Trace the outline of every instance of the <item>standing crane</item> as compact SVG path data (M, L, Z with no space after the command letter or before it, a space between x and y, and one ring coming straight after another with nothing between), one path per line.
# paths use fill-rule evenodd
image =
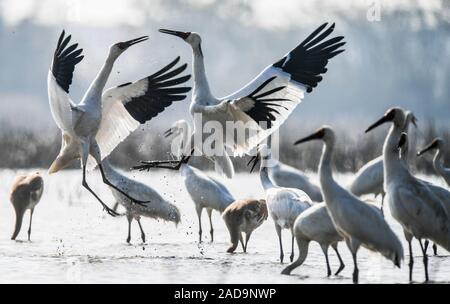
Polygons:
M286 188L275 185L270 179L268 175L268 167L273 166L273 161L270 150L264 144L259 147L259 151L256 156L253 156L249 163L249 164L253 163L251 170L252 171L261 158L260 173L260 180L266 195L266 200L270 216L271 216L274 222L276 232L279 240L280 256L280 262L283 263L284 256L282 240L282 229L289 229L291 232L291 251L290 260L292 263L294 256L294 224L298 216L312 205L312 202L308 195L302 190L295 188Z
M37 172L27 175L20 175L15 178L11 189L10 200L15 210L16 216L15 228L11 239L15 240L21 229L24 215L27 210L30 210L30 218L28 232L28 241L31 241L31 228L33 215L35 206L38 204L42 196L44 184L43 179L39 173Z
M400 267L400 263L403 258L403 249L400 241L384 219L381 212L377 209L361 200L339 185L334 179L332 172L332 156L335 144L335 134L332 128L328 126L324 126L311 135L296 141L295 145L314 140L320 140L324 142L319 168L320 183L324 195L324 199L329 212L335 226L338 232L344 239L352 255L354 264L353 279L353 283L358 283L359 277L359 270L357 264L357 253L361 245L362 246L374 252L378 252L393 262L395 266Z
M383 209L385 194L383 187L384 174L383 155L380 156L372 160L367 163L357 172L355 177L350 186L349 190L357 196L360 196L368 194L374 194L375 197L381 194L382 198L381 205L381 210L383 213ZM417 120L412 112L408 112L406 117L406 121L403 130L404 132L408 132L410 123L417 127ZM407 163L408 153L408 149L403 149L401 155L401 159Z
M182 159L180 163L180 172L184 182L185 187L195 206L199 223L199 242L202 242L202 227L201 216L204 208L209 216L211 242L214 242L214 230L212 222L212 211L215 210L221 213L231 204L236 200L226 187L218 180L196 168L188 164L191 154L187 152L188 142L192 133L188 122L184 120L177 121L164 133L165 137L174 136L173 145L174 154Z
M121 173L111 165L108 159L104 159L102 162L104 170L115 184L120 188L125 189L135 197L148 201L150 203L142 204L135 204L126 196L112 187L109 187L116 201L126 209L126 215L128 222L128 230L127 243L130 243L131 239L131 225L133 220L136 220L140 229L142 242L145 243L146 239L145 234L140 221L142 216L172 222L178 225L181 217L179 210L175 205L169 202L164 198L155 190L149 186L127 177Z
M422 242L423 239L428 240L428 239L450 251L450 219L443 202L437 191L432 188L429 183L421 181L413 176L399 156L399 146L403 146L406 136L402 138L403 128L406 118L406 112L402 108L396 107L389 109L381 118L367 128L366 133L385 123L393 123L384 143L383 150L383 159L385 168L384 173L384 187L389 203L390 210L392 215L402 226L409 249L409 278L412 282L412 276L414 260L412 249L412 240L414 236L419 242L422 251L425 274L425 281L429 281L428 268L428 257L426 251L426 247ZM450 192L446 195L450 198Z

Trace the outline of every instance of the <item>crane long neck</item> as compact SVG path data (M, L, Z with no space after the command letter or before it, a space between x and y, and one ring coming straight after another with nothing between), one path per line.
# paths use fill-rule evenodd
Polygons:
M261 163L260 172L260 180L264 190L267 190L272 188L276 188L277 186L273 184L273 183L269 177L268 171L268 167L267 167L262 164Z
M402 147L400 151L400 158L403 163L407 166L408 166L409 148L409 140L407 140Z
M333 177L332 168L332 156L334 149L334 139L330 139L325 142L323 148L322 153L319 165L319 177L321 186L325 197L325 201L329 202L333 201L330 199L333 195L332 193L333 189L340 188L340 187L336 182ZM327 200L327 196L329 197Z
M406 164L408 163L409 151L409 143L405 143L400 152L400 157L402 161Z
M113 55L109 54L102 67L93 81L87 91L83 99L92 99L101 101L101 96L104 88L111 72L114 64L117 58L118 57Z
M192 46L193 54L193 70L194 78L193 99L195 100L198 98L202 99L212 97L212 96L207 78L204 63L204 57L201 48L200 44L196 46Z
M105 172L109 179L113 182L117 182L124 179L125 177L117 170L111 165L108 159L104 159L102 162L102 166Z
M433 159L433 165L435 172L441 175L445 175L445 168L444 168L442 160L443 154L442 150L439 148L438 148Z
M272 188L276 188L279 187L275 185L272 181L269 176L269 169L272 164L273 166L274 161L271 157L270 155L269 155L262 158L260 168L260 180L264 190L267 190Z
M384 181L385 189L388 182L393 178L403 172L405 168L403 160L400 160L399 155L398 146L401 136L402 132L402 128L393 123L393 124L388 134L383 147L384 174Z

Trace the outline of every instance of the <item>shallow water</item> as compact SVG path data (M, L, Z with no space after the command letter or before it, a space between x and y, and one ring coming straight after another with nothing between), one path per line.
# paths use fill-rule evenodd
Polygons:
M179 207L182 214L182 221L179 226L150 219L143 219L142 223L147 235L147 244L142 244L137 223L133 221L132 232L132 245L126 244L127 222L125 217L112 218L102 211L101 207L90 194L81 187L81 171L66 171L49 176L44 173L45 185L44 194L34 213L31 242L25 241L28 224L28 213L17 242L10 239L14 223L14 211L8 199L9 188L15 175L26 171L3 170L0 174L2 182L0 188L0 283L351 283L352 259L344 243L338 244L346 266L339 276L326 277L325 261L319 245L311 242L308 256L304 264L295 270L291 276L280 275L281 270L288 264L280 265L278 243L271 218L252 234L247 254L241 253L240 246L236 254L225 253L228 243L228 232L218 212L212 213L216 239L212 245L209 241L209 227L205 211L203 215L204 243L198 244L198 223L193 205L178 174L164 171L156 171L149 173L128 173L136 178L153 186ZM395 268L391 262L362 248L358 255L361 283L408 283L408 266L404 261L401 269ZM257 175L239 174L233 180L223 180L236 198L252 197L263 198L263 192ZM429 262L430 279L435 282L450 282L450 255L439 247L439 257L431 256ZM108 188L102 184L100 174L96 171L88 176L91 185L109 204L113 205L113 198ZM424 277L419 244L414 242L415 261L414 280L421 283ZM386 207L386 217L407 249L400 227L391 217ZM290 232L284 229L283 234L286 261L290 254ZM340 265L334 252L330 249L330 260L333 272ZM338 180L345 185L351 179L351 175L337 175ZM441 180L425 177L434 181L442 185Z

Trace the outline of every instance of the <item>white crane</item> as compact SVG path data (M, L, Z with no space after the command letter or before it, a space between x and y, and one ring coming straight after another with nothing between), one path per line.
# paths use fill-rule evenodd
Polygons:
M242 155L258 145L282 124L303 98L305 92L311 92L322 79L321 75L327 71L326 67L330 59L345 50L339 48L344 45L342 36L326 39L334 30L334 24L328 27L326 22L309 35L304 41L278 61L264 69L259 75L243 88L231 95L221 98L217 98L211 93L206 75L200 34L193 32L185 32L161 29L160 32L179 37L191 46L193 54L194 87L190 109L191 115L201 114L201 126L196 123L193 138L197 140L191 141L196 151L203 152L208 148L213 155L206 155L214 159L216 165L227 177L232 177L234 170L228 153L235 155ZM217 138L210 145L206 143L206 139L211 138L209 132L204 132L210 122L220 125L221 130L214 130L218 133L227 130L227 122L235 123L235 129L231 132L225 132L222 139ZM141 162L149 168L157 166L155 162L148 163ZM180 168L175 162L171 162L176 170Z
M443 164L443 160L444 150L446 146L444 139L440 138L435 138L432 142L417 153L418 157L422 155L428 151L436 150L436 152L433 159L433 167L437 175L440 175L445 181L448 186L450 186L450 170L449 168L445 168Z
M239 199L228 206L223 213L222 217L228 229L230 236L230 245L226 252L231 253L235 251L240 240L244 253L247 252L247 248L248 242L253 231L259 227L267 219L268 215L267 205L265 200L247 199ZM243 235L245 232L245 242L244 244Z
M450 169L445 168L443 165L443 151L446 145L445 141L441 138L436 138L426 147L417 153L418 157L429 151L436 149L435 155L433 159L433 166L436 174L441 176L446 182L450 187ZM442 201L447 212L450 216L450 198L448 190L446 189L430 183L428 185L439 197ZM437 246L434 242L432 249L433 248L434 255L437 255ZM428 246L428 240L426 240L424 245L426 249Z
M321 191L319 187L313 183L307 175L301 171L293 167L283 163L276 159L272 159L273 165L268 168L268 173L271 180L277 185L281 187L290 188L295 188L299 189L303 191L309 196L312 201L317 202L322 202L323 200ZM270 136L268 141L270 142Z
M187 150L187 144L190 138L191 133L189 124L184 120L179 120L174 123L170 129L165 132L166 137L175 135L173 150L175 155L181 157L181 162L179 162L180 170L187 191L195 205L199 223L199 242L202 242L202 230L201 217L204 207L208 214L210 225L210 230L211 242L214 242L214 231L212 221L212 211L216 210L222 213L229 205L235 201L234 197L223 184L216 179L206 174L200 170L189 165L187 165L192 153L185 153Z
M149 186L127 177L111 166L108 159L103 159L102 164L105 172L113 183L120 189L143 201L149 201L145 204L136 204L121 192L116 190L114 187L109 187L112 193L117 202L123 206L126 210L126 215L128 222L128 236L126 241L130 244L131 236L131 226L133 219L137 221L141 232L141 237L144 244L145 242L145 235L140 220L142 216L161 220L174 222L177 226L180 221L180 213L177 207L165 199L155 190Z
M310 197L312 201L317 202L322 202L323 200L321 192L320 187L314 184L306 174L299 170L286 164L285 164L278 160L274 160L274 165L268 169L269 176L273 182L277 185L281 187L291 188L295 188L299 189L303 191Z
M353 181L350 186L349 189L354 195L359 196L370 194L374 194L376 198L380 193L382 197L381 206L381 210L383 213L383 208L385 193L383 189L383 183L384 177L383 155L380 156L370 161L358 170ZM412 112L408 112L405 124L403 128L404 132L408 132L409 126L411 122L416 128L417 126L416 122L417 120ZM408 157L408 149L403 149L401 154L401 158L406 162Z
M335 144L335 134L332 128L328 126L324 126L311 135L299 140L295 142L295 145L313 140L323 140L324 146L319 167L320 182L326 204L331 217L336 228L339 233L344 239L352 255L354 264L353 279L354 284L358 282L359 274L357 263L357 254L360 245L374 252L378 252L393 262L395 266L400 267L400 263L403 258L403 248L398 238L389 226L383 217L381 212L371 205L364 202L342 187L334 180L332 172L332 156Z
M272 158L272 166L268 167L268 173L271 180L278 186L288 188L295 188L299 189L303 191L309 196L312 201L317 202L322 202L323 200L320 188L312 182L306 174L299 170L293 167L283 163L280 160ZM272 141L272 136L268 136L267 145L270 150Z
M422 179L416 178L421 181L425 184L437 195L438 195L442 202L444 207L450 216L450 199L449 192L445 189ZM409 142L407 134L405 131L402 135L403 138L400 139L399 147L400 151L400 158L404 153L408 153L409 149ZM432 247L435 257L437 254L437 246L434 242ZM425 240L424 245L426 253L429 244L429 240ZM409 168L406 162L405 164L407 168Z
M37 172L27 175L20 175L16 177L12 185L10 195L10 200L15 210L16 217L15 228L13 233L11 239L15 240L19 233L22 225L24 215L27 210L30 210L30 218L28 232L28 241L30 241L32 220L35 206L39 203L43 192L44 183L43 179L39 173Z
M407 167L399 157L399 147L403 144L401 141L404 123L406 119L405 110L395 107L390 109L377 121L366 129L367 132L385 123L390 122L392 126L386 138L383 148L384 174L384 187L388 200L391 213L394 218L402 225L405 237L408 243L410 259L409 262L409 279L412 280L412 271L414 262L411 243L413 237L418 238L423 255L423 260L425 271L425 280L428 281L428 259L426 251L426 247L422 244L422 239L428 239L450 251L450 221L443 202L440 198L438 193L427 183L416 178L409 172Z
M71 100L68 94L75 67L83 58L82 49L78 49L78 44L69 45L71 35L65 37L64 30L59 38L48 75L48 92L51 112L56 123L62 132L62 146L59 154L49 169L49 173L54 173L65 167L73 160L81 158L83 177L82 184L91 194L95 196L109 214L116 215L97 195L89 186L86 181L86 167L89 155L94 158L90 160L91 168L98 164L104 182L135 202L141 204L146 203L132 198L109 181L101 164L101 160L109 154L122 141L141 124L156 116L174 101L183 100L190 88L173 86L186 82L191 76L175 77L185 70L186 64L172 70L179 60L178 58L154 74L133 83L126 83L103 91L116 59L131 46L149 38L145 36L115 44L111 46L104 64L85 94L80 103L76 104Z
M253 162L251 170L252 172L259 159L261 159L260 172L260 180L265 192L269 213L274 222L277 235L279 240L280 256L280 262L283 263L284 256L282 240L282 229L291 229L291 251L290 260L292 263L294 256L294 223L297 217L304 211L312 205L312 201L304 191L294 188L286 188L275 185L270 179L268 175L268 167L272 165L272 160L271 153L267 146L264 144L259 147L259 152L250 160L249 164Z
M312 206L300 214L297 218L294 224L294 234L296 239L299 252L299 256L297 260L285 268L281 273L288 275L296 268L302 265L306 258L308 253L309 244L312 240L318 242L325 256L327 269L327 276L331 276L331 269L329 264L328 251L330 245L336 253L340 263L339 267L335 274L338 275L343 270L345 266L338 250L338 242L343 241L342 237L337 231L327 210L326 203L319 203Z

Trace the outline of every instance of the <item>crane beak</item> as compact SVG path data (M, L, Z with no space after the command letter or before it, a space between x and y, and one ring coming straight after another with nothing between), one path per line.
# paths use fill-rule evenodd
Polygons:
M173 35L182 38L184 40L191 34L190 32L186 32L170 30L166 29L159 29L159 32L166 34Z
M324 136L324 131L323 129L319 129L319 130L312 134L296 141L294 144L295 145L297 145L306 142L314 140L322 139Z
M417 156L421 156L428 151L429 151L437 147L437 141L433 141L433 142L421 150L417 153Z
M127 41L121 43L124 45L124 49L126 49L135 44L148 40L150 38L147 36L143 36Z
M372 130L381 125L387 122L391 121L391 119L388 115L384 115L384 116L374 123L368 127L365 131L365 133L367 133Z
M252 156L252 157L247 164L248 167L252 162L253 164L251 168L250 172L251 174L259 161L260 161L261 157L259 151L256 156Z
M174 135L174 132L172 128L169 129L164 132L164 137L166 137L166 138L172 135L173 133Z

